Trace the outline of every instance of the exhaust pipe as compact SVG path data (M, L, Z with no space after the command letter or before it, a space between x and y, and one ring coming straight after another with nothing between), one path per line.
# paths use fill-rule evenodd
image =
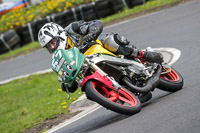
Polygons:
M145 86L143 87L138 87L132 84L127 77L124 77L122 80L122 82L126 84L129 88L137 92L144 93L150 92L150 91L154 90L154 88L158 86L160 80L160 76L162 69L161 65L158 65L158 69L154 76L148 80Z

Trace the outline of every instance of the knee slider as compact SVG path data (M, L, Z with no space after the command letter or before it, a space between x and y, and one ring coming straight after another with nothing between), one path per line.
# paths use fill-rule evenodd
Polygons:
M129 44L129 43L128 39L123 36L122 36L118 34L114 34L114 36L113 36L116 43L123 47Z
M132 45L129 45L129 41L123 36L116 34L110 34L104 39L103 43L105 48L111 51L112 52L114 52L118 54L124 54L122 55L129 54L130 54L130 51L132 51Z
M119 44L115 41L114 36L114 34L110 34L104 39L103 44L105 48L112 52L117 52L118 48L119 48Z

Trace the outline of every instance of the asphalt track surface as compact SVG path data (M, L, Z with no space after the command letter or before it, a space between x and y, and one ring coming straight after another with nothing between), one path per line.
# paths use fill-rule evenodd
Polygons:
M155 48L164 47L171 47L181 50L181 58L172 66L181 73L185 81L183 89L174 93L170 93L158 90L153 93L153 99L149 102L143 105L141 112L131 116L123 115L107 110L104 108L100 108L86 116L54 132L57 133L82 133L86 132L93 133L157 133L199 133L200 131L200 80L200 54L200 0L195 0L185 4L148 15L106 28L103 32L114 32L119 33L125 36L134 44L142 48L150 46ZM33 53L5 62L0 63L0 81L18 76L43 70L50 68L50 56L44 51L40 50Z
M153 93L153 99L146 104L143 104L142 110L137 114L130 116L119 114L106 109L102 107L74 122L54 132L59 133L200 133L200 127L200 79L200 54L199 56L200 48L200 1L198 0L175 7L136 19L105 29L104 32L113 32L122 33L138 46L144 48L148 46L157 47L172 47L181 50L181 58L172 66L181 73L185 80L183 89L174 93L170 93L158 90Z

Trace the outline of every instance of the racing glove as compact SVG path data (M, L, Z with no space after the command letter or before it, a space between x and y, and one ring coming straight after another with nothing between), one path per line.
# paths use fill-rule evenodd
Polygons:
M90 33L86 35L83 37L84 42L90 42L94 40L96 40L97 37L96 37L95 33Z
M163 58L162 54L157 52L143 51L138 51L139 55L138 58L142 58L150 62L159 63L160 64L164 61Z
M103 25L101 21L97 20L92 20L94 21L87 22L89 23L88 26L88 30L87 34L83 37L84 42L88 42L95 41L101 33L103 29Z

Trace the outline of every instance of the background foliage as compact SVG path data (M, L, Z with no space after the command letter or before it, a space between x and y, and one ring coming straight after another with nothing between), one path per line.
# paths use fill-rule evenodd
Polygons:
M27 8L22 8L17 10L11 11L8 13L0 17L0 32L3 32L9 29L13 29L19 26L23 26L27 23L32 21L35 19L41 18L50 14L63 11L77 5L87 2L94 1L92 0L54 0L47 0L37 5L31 5Z

